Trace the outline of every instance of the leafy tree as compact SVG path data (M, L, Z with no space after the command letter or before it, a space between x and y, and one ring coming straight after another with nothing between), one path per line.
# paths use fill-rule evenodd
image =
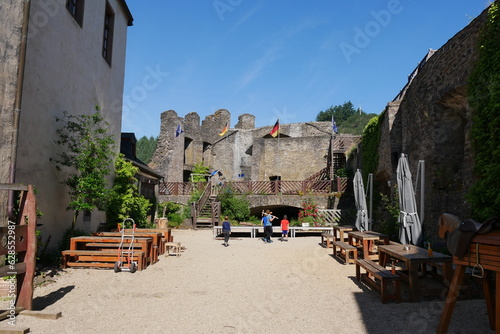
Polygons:
M69 189L70 202L66 209L74 212L71 230L74 231L79 212L83 210L105 209L109 192L106 188L107 183L106 178L110 173L110 162L114 156L115 143L112 136L107 133L109 125L101 115L99 106L95 106L96 113L89 115L70 115L65 111L62 118L56 117L56 122L60 122L64 125L55 131L59 138L54 142L63 147L57 157L49 159L56 165L57 170L65 169L70 172L66 179L62 181Z
M147 227L147 213L152 204L147 199L140 195L136 185L137 179L135 178L138 168L133 166L131 163L125 160L121 153L115 161L115 172L114 185L110 193L108 205L106 211L108 228L116 228L117 224L123 221L127 218L132 218L138 227Z
M138 158L143 162L147 164L150 162L155 151L157 146L158 137L155 138L152 136L148 138L146 136L142 136L137 142L136 152L137 158Z
M316 117L316 121L331 121L333 115L340 134L362 135L363 130L368 122L372 117L376 116L376 114L368 114L364 112L360 109L354 109L353 104L349 101L342 105L332 106L324 111L320 111Z
M338 126L342 125L344 121L361 110L355 110L353 104L349 101L341 105L332 106L324 111L320 111L316 117L316 121L331 121L332 116L334 116L335 121Z
M362 135L364 130L366 126L372 118L378 116L375 114L368 114L361 112L362 113L357 113L351 116L345 121L344 121L339 129L339 133L357 135Z

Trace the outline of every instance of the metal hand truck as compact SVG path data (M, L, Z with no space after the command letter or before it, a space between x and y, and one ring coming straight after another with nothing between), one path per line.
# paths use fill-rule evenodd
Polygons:
M114 272L127 271L132 273L136 272L138 267L137 262L133 261L134 246L136 225L134 220L131 218L126 218L122 224L118 224L119 230L121 233L121 241L118 250L118 259L114 266ZM132 234L125 234L127 220L132 222ZM125 244L125 239L129 240L128 247Z

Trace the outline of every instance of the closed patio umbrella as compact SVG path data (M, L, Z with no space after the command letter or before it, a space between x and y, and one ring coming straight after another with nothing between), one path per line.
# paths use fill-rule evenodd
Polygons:
M400 210L398 221L400 225L400 242L403 244L421 245L423 240L422 228L420 220L418 215L414 189L412 182L412 178L406 154L401 154L398 164L397 171L397 181L399 198Z
M362 170L358 169L355 174L353 184L356 208L357 210L355 226L360 231L365 231L369 229L368 221L369 223L367 208L364 186L361 171Z

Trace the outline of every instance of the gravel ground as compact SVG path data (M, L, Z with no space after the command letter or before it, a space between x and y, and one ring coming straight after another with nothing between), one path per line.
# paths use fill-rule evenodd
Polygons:
M355 281L355 265L343 265L331 256L333 250L320 247L320 236L297 237L285 243L275 239L273 244L265 244L259 239L251 239L245 235L232 238L229 247L222 246L222 241L214 238L210 230L173 230L174 240L181 242L184 249L180 257L161 257L159 262L133 274L127 272L115 273L111 270L85 269L67 269L55 278L57 282L35 289L34 309L49 312L62 312L62 317L56 320L48 320L20 315L16 317L16 327L29 327L32 333L286 333L435 333L444 303L444 297L413 303L407 302L382 304L378 293ZM492 333L489 328L484 300L458 301L450 324L449 333ZM9 326L4 320L0 326Z

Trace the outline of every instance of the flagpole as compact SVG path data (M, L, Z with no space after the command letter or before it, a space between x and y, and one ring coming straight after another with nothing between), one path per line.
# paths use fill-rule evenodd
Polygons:
M278 185L278 193L281 193L281 185L280 187L281 179L280 161L280 139L281 125L278 117L278 153L277 151L278 157L278 170L279 174Z

